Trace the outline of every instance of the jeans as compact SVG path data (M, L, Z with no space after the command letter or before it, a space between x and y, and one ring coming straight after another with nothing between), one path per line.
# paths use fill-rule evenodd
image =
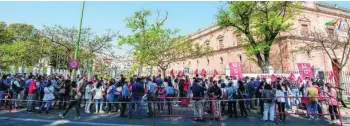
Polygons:
M233 113L235 116L235 118L237 118L237 114L236 101L228 101L228 113L231 118L232 116L232 106L233 108Z
M137 106L137 113L139 118L141 118L141 113L142 109L141 106L142 96L132 96L132 100L131 101L133 102L130 103L129 112L129 118L132 118L132 107L130 107L134 104L138 105Z
M102 103L102 99L95 99L95 109L96 113L99 113L101 111L102 113L102 105L103 107ZM99 106L100 104L100 108Z
M317 102L309 102L307 105L307 118L311 117L310 116L310 111L313 115L315 120L316 118L317 120L318 115L317 110L318 112L317 105L318 105Z
M280 120L284 121L286 117L285 108L285 103L283 102L279 102L277 103L278 107L278 110L279 114L278 114L280 118Z
M289 109L291 109L292 108L289 101L290 101L290 98L288 98L288 92L284 92L285 100L285 107Z
M13 91L12 94L12 107L11 105L12 108L15 107L17 108L19 105L18 97L18 93L15 91Z
M171 104L172 100L171 98L166 98L168 109L168 114L171 115L172 113L172 102ZM169 95L166 97L174 97L174 95ZM203 107L202 106L202 108L203 108Z
M264 114L263 118L264 120L268 120L268 116L269 114L269 119L270 121L274 121L275 113L275 107L274 103L270 103L264 102Z
M43 101L40 108L40 112L44 107L46 103L47 105L46 110L48 111L50 108L52 101L53 100L46 100L48 101Z
M301 99L300 101L299 94L299 89L292 89L293 96L298 98L293 98L293 104L296 105L299 103L300 103Z
M332 122L335 118L333 117L336 117L336 119L340 119L339 114L338 116L337 106L335 105L329 105L329 111L331 118Z
M29 94L27 98L28 99L27 106L27 110L29 111L34 110L34 106L35 102L36 94Z
M201 100L197 100L199 101L194 101L194 115L196 120L197 118L195 117L199 117L199 119L202 119L203 117L203 101Z
M90 108L92 101L92 99L86 99L85 108L85 112L90 112Z
M253 105L252 100L247 100L245 101L246 107L246 109L252 109L253 107ZM253 95L248 93L248 96L245 98L249 99L252 99L253 97Z

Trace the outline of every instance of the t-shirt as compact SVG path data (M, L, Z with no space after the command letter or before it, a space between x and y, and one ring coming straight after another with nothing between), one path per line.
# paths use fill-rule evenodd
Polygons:
M36 86L36 82L35 81L31 81L29 84L28 89L28 94L35 94L34 86L35 88Z
M308 94L308 98L309 96L310 98L309 97L310 101L317 101L317 98L314 97L318 97L318 92L317 88L313 87L310 87L306 89L306 93Z

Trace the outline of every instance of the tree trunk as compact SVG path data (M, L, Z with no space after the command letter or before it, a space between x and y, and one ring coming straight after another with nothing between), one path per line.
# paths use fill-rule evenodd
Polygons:
M261 53L256 53L258 54L255 54L256 59L257 57L257 62L259 67L264 74L266 70L265 69L264 62L260 54Z
M166 77L166 70L168 69L165 69L161 68L162 72L162 75L165 80Z
M269 57L269 52L270 51L264 53L264 69L267 74L269 71L270 62Z
M342 73L342 69L340 68L338 68L338 79L337 77L338 83L338 91L337 89L338 93L338 96L337 94L338 98L338 101L341 102L342 106L343 105L346 109L347 107L343 99L343 89L344 91L343 86L343 82Z

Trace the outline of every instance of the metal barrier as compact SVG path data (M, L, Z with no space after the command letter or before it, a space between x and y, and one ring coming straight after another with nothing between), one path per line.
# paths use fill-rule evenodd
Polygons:
M279 125L280 119L279 121L279 116L284 114L287 115L293 115L291 114L298 115L306 115L308 114L307 109L305 114L305 110L301 110L300 112L299 104L304 104L305 104L305 108L306 110L309 103L310 104L309 97L300 97L288 96L286 97L276 97L279 98L283 98L288 99L289 105L291 105L292 112L284 111L286 112L279 112L278 107L279 103L276 102L275 106L276 124ZM337 102L336 108L338 112L338 114L332 114L330 113L326 114L323 108L325 104L326 105L329 105L329 99L330 101L331 97L311 97L314 98L321 99L321 100L316 101L317 107L316 109L318 109L319 102L320 104L320 105L322 113L316 113L312 112L311 108L309 108L311 112L310 111L310 115L316 114L319 115L331 115L335 116L335 119L337 119L336 116L339 116L340 124L341 125L343 125L343 122L339 105L337 98L334 98ZM292 103L290 99L300 99L300 103L296 105L296 110L293 110L293 108ZM319 110L314 110L314 111L318 111Z
M13 118L12 115L12 109L11 108L12 102L11 98L12 99L10 94L8 93L3 93L4 99L5 100L1 100L5 103L3 104L7 104L8 103L9 104L7 108L5 107L1 108L0 106L0 110L7 110L9 114L9 115L7 119L9 119Z

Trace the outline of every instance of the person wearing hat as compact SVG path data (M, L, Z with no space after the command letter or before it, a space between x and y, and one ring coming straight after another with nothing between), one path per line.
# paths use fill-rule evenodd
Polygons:
M327 88L328 89L327 92L324 93L327 94L329 98L329 108L328 108L331 118L332 124L339 123L339 120L340 118L338 114L337 108L338 104L337 97L337 93L333 86L329 83L326 83L325 85ZM335 117L337 118L334 118Z

